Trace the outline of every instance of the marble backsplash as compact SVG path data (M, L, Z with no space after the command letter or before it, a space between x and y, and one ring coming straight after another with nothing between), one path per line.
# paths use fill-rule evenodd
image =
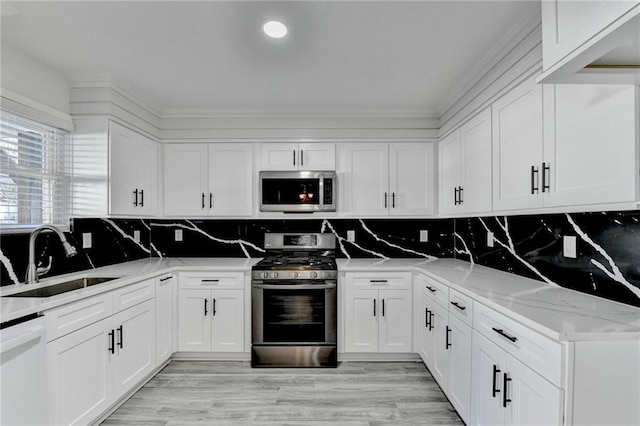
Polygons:
M453 257L540 280L640 307L640 212L614 212L447 219L370 219L212 220L106 219L74 219L68 237L71 243L80 249L77 257L65 258L60 244L54 234L43 234L38 238L37 261L46 264L50 255L53 260L50 276L148 257L261 257L264 232L333 232L338 238L337 256L343 258L372 257ZM11 284L16 280L23 281L27 262L28 234L4 234L0 236L1 285ZM563 257L563 236L575 236L577 241L576 259ZM93 248L81 249L82 233L92 234ZM420 230L428 230L429 242L419 242ZM355 230L356 242L346 241L347 230ZM488 245L488 232L493 233L493 248ZM182 230L182 241L176 241L176 230Z

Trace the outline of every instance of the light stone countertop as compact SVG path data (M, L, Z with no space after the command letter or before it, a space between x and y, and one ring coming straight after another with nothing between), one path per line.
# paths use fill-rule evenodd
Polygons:
M423 259L417 258L370 259L337 259L339 273L353 272L411 271L417 273L422 273L459 291L554 340L572 340L632 339L640 337L640 308L619 303L497 270L454 259ZM106 283L45 298L18 298L4 297L0 299L0 323L49 309L167 273L183 270L215 271L219 270L248 272L260 258L155 258L128 262L42 280L37 286L46 286L82 276L116 276L121 278ZM4 296L36 287L22 284L3 287L0 291L0 295Z

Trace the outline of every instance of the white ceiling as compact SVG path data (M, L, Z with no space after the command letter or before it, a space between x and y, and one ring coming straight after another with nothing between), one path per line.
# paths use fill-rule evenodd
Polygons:
M109 2L5 2L13 13L2 13L1 40L41 60L70 78L80 73L102 75L110 73L159 111L179 109L217 109L271 111L359 112L386 111L426 114L438 113L450 99L454 91L471 71L520 19L534 2L517 0L507 1L380 1L376 2L312 1L229 1L171 2L167 1ZM275 17L289 26L289 36L280 40L267 39L260 31L262 23Z

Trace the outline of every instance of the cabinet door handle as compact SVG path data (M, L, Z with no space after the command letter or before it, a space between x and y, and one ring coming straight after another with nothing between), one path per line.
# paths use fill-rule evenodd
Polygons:
M113 354L115 353L115 332L116 331L112 330L107 334L109 335L110 345L108 348L108 349L112 355Z
M393 192L392 195L392 208L395 208L395 192Z
M213 207L213 195L211 192L209 195L209 201L210 209L214 208Z
M428 308L425 308L425 328L429 328L430 317L429 316L429 312Z
M510 403L511 401L512 400L507 397L508 393L508 382L512 381L512 379L508 377L508 373L503 373L503 408L507 408L507 403Z
M539 189L536 185L538 180L537 175L539 173L538 169L533 166L532 164L531 169L531 193L532 195L538 192L540 190Z
M169 276L167 277L162 278L161 277L160 282L162 282L173 279L173 276Z
M123 327L124 326L120 325L117 330L118 330L119 334L119 340L118 344L119 348L123 348Z
M137 207L138 205L138 189L135 189L133 192L134 196L134 200L133 205Z
M434 315L433 312L429 311L429 331L433 330L433 319Z
M457 308L462 311L463 311L467 308L464 306L462 306L456 302L450 302L451 304Z
M454 187L454 205L458 205L459 204L458 201L458 188L456 187Z
M144 207L144 191L142 188L140 191L140 204L139 202L140 207Z
M376 314L376 299L374 299L373 302L373 315L375 318Z
M205 193L202 193L202 209L206 208L205 207Z
M387 201L388 195L386 191L384 194L384 208L387 208L388 207L388 203Z
M514 343L517 341L517 337L511 336L507 334L502 330L504 329L500 329L493 327L492 330L502 336Z
M214 297L212 300L212 316L215 316L217 311L216 310L216 300Z
M292 152L293 156L293 164L295 167L296 163L296 153L295 148Z
M430 292L435 293L436 293L436 289L432 287L428 286L426 286L424 287L430 291Z
M542 165L542 192L550 192L550 164L548 163L543 162ZM549 173L549 177L548 179L546 178L547 174L547 172Z
M460 186L459 185L458 189L459 205L463 204L463 192L464 188Z
M445 349L447 349L453 345L450 342L450 338L451 328L447 326L446 327L446 344Z
M303 150L300 150L300 165L303 166L304 166L304 157Z
M382 299L382 315L384 318L385 314L385 299Z
M492 388L492 397L496 398L496 396L500 391L500 390L496 388L498 378L497 380L498 373L502 372L497 367L494 363L493 368Z
M207 304L207 299L205 296L204 301L204 315L205 317L208 313Z

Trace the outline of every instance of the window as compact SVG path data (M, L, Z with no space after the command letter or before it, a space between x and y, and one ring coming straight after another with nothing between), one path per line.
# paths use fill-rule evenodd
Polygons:
M71 178L69 133L5 111L0 111L0 228L5 229L14 229L34 227L43 224L53 224L67 228L70 216L70 184Z

